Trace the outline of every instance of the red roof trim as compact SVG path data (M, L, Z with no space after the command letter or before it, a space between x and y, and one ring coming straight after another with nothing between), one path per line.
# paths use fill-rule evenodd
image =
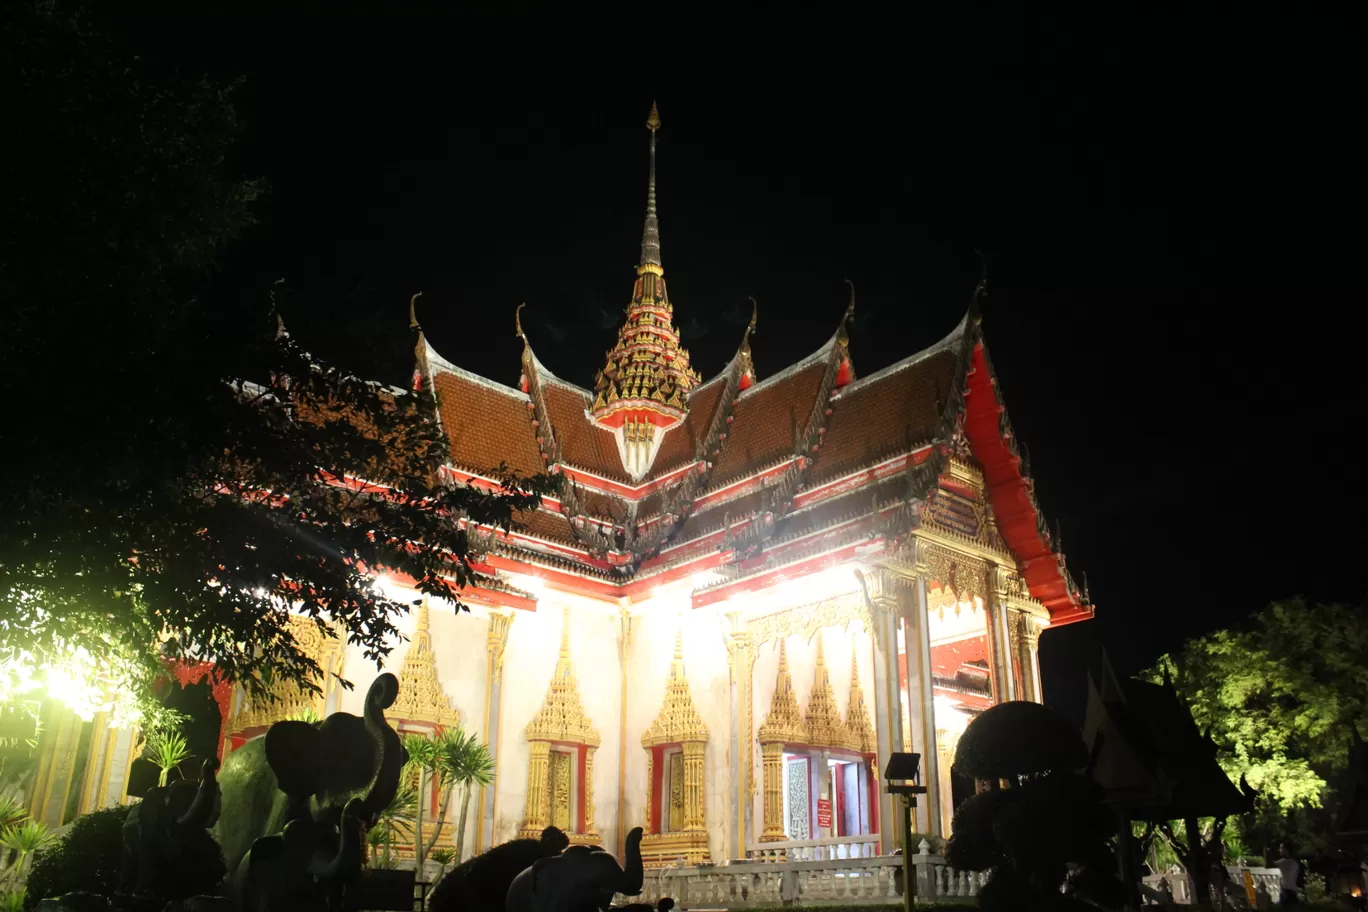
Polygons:
M561 472L591 490L635 500L641 499L662 488L696 468L697 462L687 463L646 483L634 486L614 481L563 462L558 464Z
M983 343L978 340L973 350L971 369L966 380L966 406L965 429L975 457L983 468L986 487L996 515L999 530L1018 561L1031 596L1045 605L1050 612L1052 627L1093 618L1094 607L1082 604L1071 588L1057 557L1039 532L1040 517L1028 491L1028 482L1021 472L1020 458L1014 454L1001 434L1001 417L1004 410L998 399Z
M706 607L722 601L734 594L809 575L856 556L864 556L883 546L882 539L854 542L822 554L816 555L788 566L777 568L729 583L693 593L691 600L693 609Z

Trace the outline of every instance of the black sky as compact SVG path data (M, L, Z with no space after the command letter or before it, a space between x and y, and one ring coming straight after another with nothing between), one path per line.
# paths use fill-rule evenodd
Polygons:
M257 229L228 258L212 305L260 317L248 294L284 275L295 292L289 318L294 335L325 355L401 384L408 374L407 296L422 290L420 317L437 351L467 368L512 385L519 372L512 311L519 300L538 356L560 376L589 383L630 293L644 204L646 112L659 99L661 246L677 317L706 376L730 358L742 328L729 319L751 294L761 302L755 355L762 377L817 348L834 332L853 278L862 322L852 345L858 372L869 373L941 338L964 313L982 249L991 273L984 328L1017 433L1027 444L1041 502L1099 606L1097 619L1042 638L1050 697L1069 702L1101 643L1126 672L1195 635L1297 592L1325 600L1362 598L1360 310L1362 306L1362 35L1359 24L1256 5L1176 17L1101 4L1093 19L994 10L949 23L858 9L661 12L628 7L536 17L514 13L160 17L122 12L117 24L152 63L191 75L246 76L237 104L249 130L241 166L272 185Z

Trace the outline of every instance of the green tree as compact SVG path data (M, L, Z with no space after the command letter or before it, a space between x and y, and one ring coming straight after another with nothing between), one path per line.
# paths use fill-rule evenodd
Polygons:
M441 752L443 771L452 788L460 791L460 811L457 824L455 848L455 857L458 861L464 858L464 844L469 806L474 790L490 785L493 781L494 759L488 748L477 740L475 736L466 734L462 729L456 729L442 740Z
M78 11L31 1L0 5L0 54L20 95L10 110L11 173L0 198L0 298L6 305L6 331L0 334L0 386L9 391L0 493L0 700L41 684L86 715L105 705L157 709L152 684L163 668L159 657L209 659L258 696L280 677L314 690L319 669L290 636L287 612L339 622L349 640L378 662L398 639L394 619L410 607L374 584L377 572L410 577L422 593L459 602L458 592L472 576L463 522L504 529L554 487L548 479L503 477L503 489L481 490L450 484L442 472L448 450L430 391L409 392L367 382L308 355L271 318L285 304L275 295L224 312L203 305L218 253L249 227L260 184L235 175L232 155L240 129L227 84L157 77Z
M1368 732L1368 613L1363 606L1312 604L1299 598L1273 603L1238 628L1219 631L1190 641L1176 654L1163 656L1147 676L1158 681L1167 666L1179 694L1186 700L1199 727L1209 732L1219 750L1218 760L1234 781L1243 776L1260 793L1254 812L1239 822L1244 846L1261 853L1285 838L1304 850L1324 849L1337 803L1336 782L1346 771L1355 731Z

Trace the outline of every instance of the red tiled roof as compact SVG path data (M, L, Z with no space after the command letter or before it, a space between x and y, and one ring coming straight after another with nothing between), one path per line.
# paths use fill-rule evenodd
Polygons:
M626 501L619 497L580 487L576 492L581 515L614 523L625 521L628 509Z
M545 470L535 439L527 399L515 391L501 392L484 383L446 371L436 371L433 378L443 428L449 440L451 465L476 473L487 475L502 462L524 474L536 474Z
M579 545L566 517L543 510L515 514L515 522L522 528L514 530L539 539L566 544Z
M761 507L764 491L756 491L750 494L728 501L706 511L690 515L681 525L673 537L673 542L682 543L709 534L723 527L724 519L730 516L730 521L734 523L753 515Z
M592 402L587 393L554 381L542 383L541 390L554 435L559 445L562 459L568 464L609 479L624 483L631 483L623 468L621 458L613 434L592 424L585 411Z
M707 434L723 391L731 379L724 373L693 392L688 401L689 415L682 424L667 433L656 456L649 477L656 478L694 460L703 436Z
M828 418L822 447L806 477L809 485L852 472L887 457L909 451L914 445L927 441L936 431L938 398L942 402L952 391L958 355L952 351L943 351L855 386L832 403L833 412Z
M791 454L798 438L805 429L827 368L826 361L820 360L807 365L781 379L754 388L738 398L734 407L734 418L709 479L712 486L716 487L777 462Z

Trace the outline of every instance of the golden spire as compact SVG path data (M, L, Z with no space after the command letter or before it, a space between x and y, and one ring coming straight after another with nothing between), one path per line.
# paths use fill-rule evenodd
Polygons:
M838 710L824 657L823 638L819 630L817 634L817 649L813 688L809 696L805 720L810 744L835 748L847 747L849 740Z
M570 614L568 605L564 610L561 641L558 662L558 672L562 664L568 666L570 656Z
M656 206L656 135L661 125L656 105L654 101L646 124L650 133L648 191L646 218L643 233L641 256L639 272L648 266L661 267L659 229Z
M433 652L430 631L430 614L428 597L423 597L417 612L415 627L399 678L400 690L395 702L385 713L387 718L415 722L426 722L445 727L459 726L460 716L451 706L442 687Z
M852 642L851 680L845 725L849 746L866 754L874 754L877 750L877 740L864 699L858 672L858 651L854 642Z
M600 743L599 735L584 710L572 670L570 658L570 612L568 606L564 612L559 658L543 704L525 730L528 741L558 741L595 747Z
M803 744L808 742L807 726L804 720L794 692L787 662L785 639L779 639L779 665L769 713L757 731L757 739L761 744L770 743Z

